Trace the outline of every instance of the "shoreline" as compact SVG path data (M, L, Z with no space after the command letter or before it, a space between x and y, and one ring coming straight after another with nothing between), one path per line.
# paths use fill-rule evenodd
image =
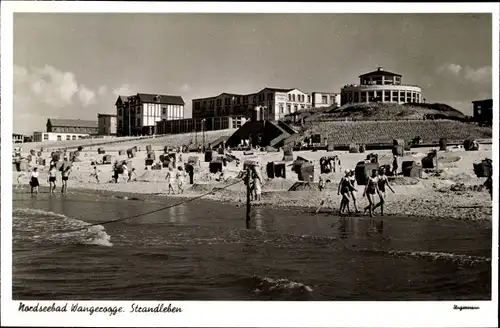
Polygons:
M492 221L492 203L489 193L481 187L486 178L477 178L472 165L485 158L491 158L491 146L483 146L481 150L472 152L453 148L439 152L439 171L433 170L422 172L421 178L398 176L389 180L396 194L389 192L384 207L386 216L405 216L427 218L438 220ZM236 177L242 172L243 167L229 161L224 169L224 182L217 182L209 171L209 163L205 162L203 154L197 154L199 162L196 166L193 185L185 184L185 194L167 195L166 169L152 170L144 168L144 160L146 151L138 152L134 158L130 159L132 167L136 169L136 182L124 183L123 179L117 184L108 182L112 174L112 164L97 165L100 183L90 176L94 170L91 162L99 159L102 155L83 152L79 160L73 163L73 168L68 185L69 190L100 191L112 194L136 194L139 198L148 197L165 197L169 199L185 199L203 196L202 199L245 206L246 200L246 189L242 182L223 190L218 189L236 181ZM309 211L316 211L322 201L326 199L325 207L321 211L337 211L341 198L337 194L337 187L344 170L354 168L359 161L363 161L367 154L337 151L331 152L316 152L303 151L294 153L294 157L303 157L313 164L315 173L312 184L296 186L299 177L292 170L292 162L286 163L286 178L264 179L262 187L262 200L258 202L253 201L251 206L258 207L303 209ZM267 178L266 163L283 160L282 152L256 152L249 154L236 151L232 153L243 162L246 160L259 161L263 176ZM336 171L325 174L320 174L320 159L324 156L338 156L342 164ZM420 162L430 149L421 148L407 152L401 161ZM363 208L368 205L367 199L362 196L364 186L357 186L356 196L359 210L363 213ZM380 165L392 164L392 156L390 151L377 151ZM47 166L40 166L40 181L43 187L47 186ZM320 193L317 184L320 175L324 181L331 180ZM113 161L127 159L126 155L113 157ZM14 189L18 172L12 172ZM61 181L58 174L57 187L60 193ZM20 180L25 187L27 184L27 176Z
M381 216L378 210L374 218L385 217L396 217L405 216L418 219L435 220L451 220L481 222L492 222L492 206L488 206L489 196L487 192L468 191L443 193L420 186L425 192L414 198L397 192L403 186L394 186L396 194L389 194L385 209L385 215ZM153 182L132 182L127 184L101 183L80 183L78 187L71 187L71 181L68 187L69 192L74 191L87 193L93 191L108 197L122 199L126 197L133 201L142 201L144 197L151 197L155 199L163 199L184 201L192 198L240 206L246 206L246 192L239 192L230 187L223 190L216 190L224 184L196 184L186 189L184 194L166 194L167 187L165 183ZM336 195L336 188L329 187L325 191L311 190L303 191L269 190L263 189L261 202L252 201L251 206L269 208L286 209L304 212L315 212L322 201L327 200L318 213L338 216L338 206L341 197ZM358 190L357 201L361 213L349 215L344 213L343 217L358 216L370 216L362 214L362 208L367 205L366 199L361 197L360 190ZM206 186L212 190L200 191L192 190L194 186ZM137 184L146 184L151 188L135 188L134 192L130 188ZM25 190L29 193L29 186L23 184ZM234 185L243 189L241 182ZM56 192L56 194L60 194L60 184ZM478 202L477 193L482 196ZM452 206L457 203L463 206ZM42 189L49 189L43 185ZM398 207L404 211L397 211Z

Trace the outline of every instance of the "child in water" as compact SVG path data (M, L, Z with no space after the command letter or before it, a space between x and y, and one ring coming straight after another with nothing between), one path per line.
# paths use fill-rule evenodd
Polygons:
M178 166L178 170L176 176L177 180L178 188L180 194L183 194L184 190L184 186L185 178L186 174L182 167L183 166Z

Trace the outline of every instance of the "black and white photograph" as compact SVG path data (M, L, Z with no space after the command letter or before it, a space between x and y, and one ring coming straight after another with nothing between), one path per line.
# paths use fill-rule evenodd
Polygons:
M173 10L166 4L152 4L141 12L125 11L126 3L116 3L99 13L99 4L74 4L61 11L51 10L57 5L17 11L11 2L10 17L2 10L2 310L11 302L10 318L36 315L43 303L56 312L68 302L65 315L76 317L105 303L101 312L112 312L111 305L124 302L123 312L85 315L86 320L135 320L137 325L146 324L141 316L163 311L155 320L161 326L175 316L197 317L202 308L181 301L239 301L241 316L219 326L245 324L243 316L259 316L253 306L270 309L277 303L298 318L301 306L319 305L323 314L333 311L319 326L336 326L336 303L351 307L368 302L403 304L443 302L450 322L461 322L471 315L470 325L497 322L498 217L498 8L482 3L482 10L451 10L456 4L443 5L443 12L395 7L392 12L377 12L375 3L357 4L355 10L369 5L373 12L335 12L331 5L310 13L305 2L297 12L278 11L288 3L278 3L270 10L263 4L246 4L246 13L230 4ZM385 312L350 313L370 325L398 314L387 305ZM7 323L7 313L2 312L2 324ZM262 319L250 318L248 322L262 323ZM413 310L411 317L426 316ZM281 326L277 316L272 325ZM306 318L296 324L308 325Z

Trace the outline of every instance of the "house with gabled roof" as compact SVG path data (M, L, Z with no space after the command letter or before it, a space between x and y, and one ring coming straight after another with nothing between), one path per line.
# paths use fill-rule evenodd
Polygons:
M143 135L151 135L157 133L157 123L164 120L180 120L188 118L185 112L185 102L181 96L160 94L138 93L134 95L127 96L119 95L115 103L117 120L117 134L120 136Z

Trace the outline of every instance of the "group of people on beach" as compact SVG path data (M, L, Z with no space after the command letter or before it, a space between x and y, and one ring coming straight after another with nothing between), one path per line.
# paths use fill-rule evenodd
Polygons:
M51 160L47 177L47 181L49 185L50 192L52 195L55 191L57 186L57 166L55 162ZM70 164L67 161L66 157L64 162L59 170L61 175L62 183L61 189L61 193L67 193L67 184L72 169ZM31 188L31 194L38 194L39 192L40 181L39 180L39 172L37 167L34 167L29 173L28 177L29 179L29 184ZM21 185L21 178L27 174L23 172L17 176L17 184L16 189L23 185Z
M244 179L245 185L249 186L250 192L250 200L261 201L262 188L263 180L262 173L258 164L250 166L248 173L250 173L245 175Z
M380 168L379 170L373 169L371 175L366 183L363 193L363 197L366 196L369 203L364 209L364 213L369 212L370 217L374 217L374 210L379 207L381 215L384 215L384 206L387 196L387 188L394 193L396 193L390 184L384 168ZM342 196L339 212L340 216L345 213L346 208L349 215L351 212L349 205L351 199L356 213L360 212L357 205L356 192L357 192L356 185L355 170L345 170L345 176L341 178L338 188L337 194ZM379 200L376 204L376 196L378 196Z

